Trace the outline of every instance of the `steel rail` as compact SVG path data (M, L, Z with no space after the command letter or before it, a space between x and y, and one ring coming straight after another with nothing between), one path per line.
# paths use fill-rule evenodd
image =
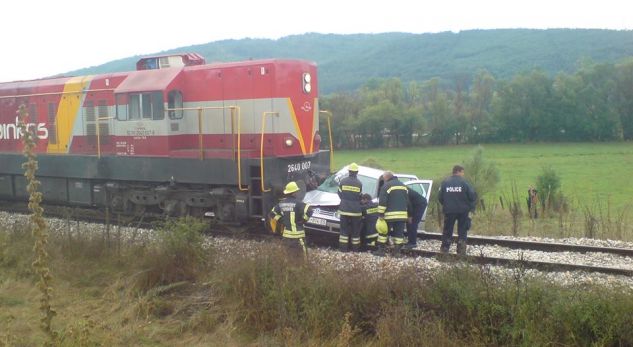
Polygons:
M441 260L462 261L473 264L498 266L516 268L523 268L551 272L560 272L581 271L595 273L600 273L614 275L633 276L633 269L626 269L610 267L563 263L559 263L531 260L502 258L483 256L476 256L470 255L462 256L455 254L444 254L439 252L414 249L402 250L403 255L410 257L414 257L437 258Z
M580 253L604 253L615 254L625 256L633 256L633 249L626 248L597 246L568 244L556 242L546 242L519 240L506 239L484 236L472 235L468 235L468 245L496 245L513 249L535 250L549 252L564 252L564 251ZM442 235L438 233L422 232L418 232L418 236L423 239L441 240ZM455 242L458 236L453 236Z

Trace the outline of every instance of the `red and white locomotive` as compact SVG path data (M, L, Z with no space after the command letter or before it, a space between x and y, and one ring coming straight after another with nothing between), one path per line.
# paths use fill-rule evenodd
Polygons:
M21 164L24 160L16 110L24 104L29 112L28 129L39 137L37 146L39 166L38 174L45 200L54 203L90 206L108 206L115 211L128 212L143 210L161 211L169 215L211 215L221 222L244 222L250 218L263 217L284 185L293 179L310 187L329 174L330 152L320 149L317 67L314 63L300 60L255 60L240 62L207 64L198 54L179 54L143 58L138 61L136 71L77 77L67 77L0 83L0 199L23 199L27 197Z

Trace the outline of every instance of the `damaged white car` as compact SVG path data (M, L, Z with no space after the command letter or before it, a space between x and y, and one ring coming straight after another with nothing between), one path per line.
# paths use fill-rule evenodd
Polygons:
M338 194L338 187L341 180L348 175L348 167L346 166L329 177L315 190L310 191L305 194L303 201L314 208L312 216L305 225L307 231L316 231L334 234L339 234L340 224L340 220L337 211L340 201ZM386 171L363 166L359 166L358 178L363 185L362 192L370 195L377 202L379 190L382 185L381 175ZM402 174L394 174L398 179L410 188L425 196L428 202L430 197L433 181L426 179L419 179L416 175ZM424 230L426 215L426 211L418 228L419 231Z

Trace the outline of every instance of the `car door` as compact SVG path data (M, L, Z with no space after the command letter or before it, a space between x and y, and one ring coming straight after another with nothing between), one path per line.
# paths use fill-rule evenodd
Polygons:
M433 180L412 180L404 183L408 188L412 189L421 194L426 198L428 203L430 200L430 195L431 195ZM426 217L428 210L428 206L417 229L419 230L424 230Z

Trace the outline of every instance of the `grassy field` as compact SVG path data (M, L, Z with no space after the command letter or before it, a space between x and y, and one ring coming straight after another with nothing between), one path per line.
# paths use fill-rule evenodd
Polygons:
M577 206L583 206L600 201L604 203L608 200L614 208L620 209L633 204L633 185L625 179L633 170L633 142L622 143L587 143L484 145L484 157L497 165L501 175L501 182L496 195L509 195L514 182L521 194L526 195L528 186L536 183L536 177L540 175L544 166L551 166L561 179L563 193ZM353 151L335 151L335 167L340 167L351 162L361 162L371 157L388 169L398 172L415 174L421 177L439 180L449 174L453 165L460 163L471 156L476 145L453 146Z

